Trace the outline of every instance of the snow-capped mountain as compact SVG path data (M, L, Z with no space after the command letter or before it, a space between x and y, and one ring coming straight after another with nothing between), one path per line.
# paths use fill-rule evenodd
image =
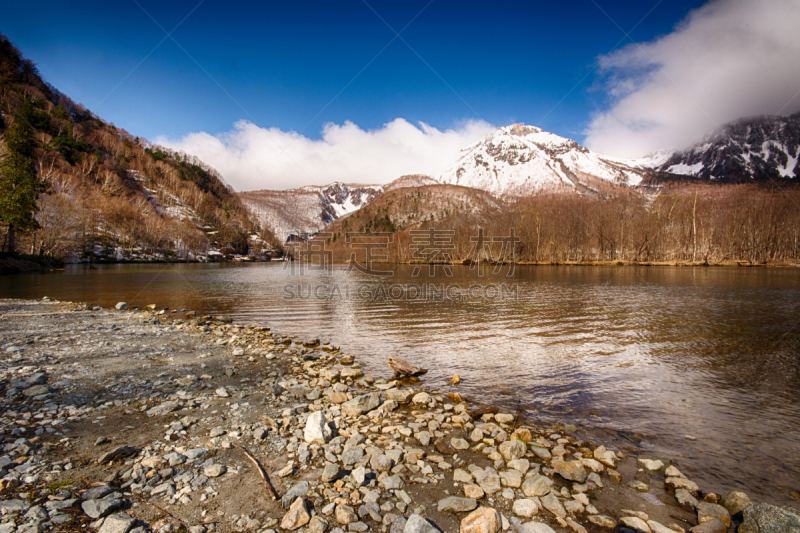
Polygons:
M348 185L337 182L326 186L307 186L296 189L280 191L264 190L238 193L240 199L258 221L272 230L276 236L284 238L292 233L315 233L334 220L358 209L370 202L382 193L383 188L379 186Z
M482 189L502 197L521 196L547 190L567 190L591 194L609 184L635 185L641 182L643 170L635 167L630 161L600 155L590 151L574 141L545 131L536 127L517 124L497 129L482 140L463 149L458 159L445 170L439 178L440 182Z
M800 176L799 152L800 144L800 112L786 117L778 116L764 116L739 119L725 125L684 150L673 152L659 152L637 161L638 165L661 171L723 181L760 180L774 178L792 178Z

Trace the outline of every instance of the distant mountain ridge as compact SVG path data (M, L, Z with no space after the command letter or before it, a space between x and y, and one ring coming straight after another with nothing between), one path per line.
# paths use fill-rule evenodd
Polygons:
M800 112L789 116L762 116L742 118L724 125L682 151L661 151L638 161L638 165L658 171L727 182L735 182L781 178L792 178L800 176Z
M741 119L727 124L683 151L662 150L642 159L630 160L600 155L574 141L529 125L516 124L499 128L461 151L460 155L436 179L423 175L403 176L384 186L333 184L326 186L309 186L287 191L250 191L238 195L258 221L277 235L286 235L293 232L315 233L334 221L348 216L391 191L404 188L419 189L439 184L460 186L488 193L501 201L523 198L543 193L579 194L586 196L614 196L621 186L626 189L646 184L658 185L661 179L686 179L682 176L727 182L796 177L800 171L800 113L786 117L767 116ZM394 208L387 212L400 227L411 223L411 213L402 214ZM441 214L431 207L430 215Z
M326 186L305 186L300 188L281 191L266 190L250 191L238 193L238 197L260 224L271 229L276 236L285 237L294 233L315 233L333 221L357 210L369 203L382 193L384 189L380 186L344 184L336 182Z

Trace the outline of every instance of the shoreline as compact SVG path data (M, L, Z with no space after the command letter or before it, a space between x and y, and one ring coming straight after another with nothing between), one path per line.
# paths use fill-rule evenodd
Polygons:
M746 501L737 494L722 499L731 509L718 505L719 495L705 495L666 457L633 456L598 445L583 429L555 424L518 424L514 413L473 410L469 405L431 392L423 384L365 376L360 363L336 347L272 332L269 328L234 324L224 317L175 317L163 310L113 311L67 302L1 300L3 407L2 427L8 460L2 468L23 483L3 486L3 525L31 514L38 505L47 517L70 517L63 523L84 526L92 522L85 514L107 499L114 519L96 525L100 531L131 515L155 528L164 515L159 508L196 525L194 531L279 530L289 514L306 531L398 531L403 518L425 530L419 516L424 516L444 531L458 531L467 519L492 522L495 517L511 531L602 531L643 525L652 532L687 530L712 513L723 523ZM295 494L299 500L272 503L251 463L232 444L242 445L261 461L280 495ZM111 493L80 503L81 491L105 481ZM721 531L712 518L699 531Z
M514 263L514 267L560 266L567 267L637 267L722 268L780 268L791 269L800 268L800 262L794 263L790 262L748 263L744 261L704 262L671 261L659 262L616 261L584 261L538 262L522 261ZM140 265L177 264L198 265L225 264L248 265L274 263L282 263L285 261L230 261L208 262L183 260L181 261L131 261L97 262L95 266L126 265ZM37 268L21 269L17 271L5 269L0 270L0 275L35 274L42 274L66 270L71 266L83 266L88 267L89 263L68 263L64 267L54 268ZM427 265L430 263L404 262L372 261L373 264L386 265ZM453 266L471 266L467 262L452 262L450 263L432 263L430 264ZM331 265L348 265L350 261L331 261ZM492 265L495 263L486 263Z

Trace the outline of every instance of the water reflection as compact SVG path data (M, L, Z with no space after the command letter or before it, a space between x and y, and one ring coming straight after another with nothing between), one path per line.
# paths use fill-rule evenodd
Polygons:
M800 272L788 269L583 267L517 267L512 277L481 278L467 268L453 267L453 277L412 277L410 267L398 266L389 280L334 268L331 272L307 271L304 276L290 276L281 264L221 265L112 265L91 272L77 266L60 273L0 278L0 295L7 297L53 297L112 305L123 299L132 306L154 304L232 315L236 321L268 325L277 331L328 340L363 358L376 374L390 375L384 359L395 354L430 370L424 381L445 392L452 389L446 383L455 372L463 378L460 393L485 403L520 404L535 418L580 423L642 435L641 447L676 458L704 488L719 491L741 488L765 500L792 504L787 493L800 489L800 378ZM408 287L425 283L456 285L463 291L493 283L515 287L517 297L426 300L409 298ZM309 295L308 288L287 296L286 284L325 288L321 299ZM369 294L388 294L388 298L359 298L359 287ZM406 286L406 291L391 292L396 286Z

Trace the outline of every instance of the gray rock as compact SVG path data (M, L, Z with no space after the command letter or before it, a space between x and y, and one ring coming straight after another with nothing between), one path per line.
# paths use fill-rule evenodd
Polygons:
M743 521L738 530L741 533L765 533L796 532L800 531L800 515L793 512L788 509L783 509L772 505L760 503L748 505L742 512L743 516Z
M181 408L181 404L176 401L167 401L151 408L146 412L148 416L159 416L167 414L175 411Z
M119 310L127 310L128 308L128 306L126 302L118 302L115 306L116 309Z
M388 490L400 489L404 488L405 484L403 480L399 475L396 474L385 478L379 483L382 487Z
M556 497L553 493L550 493L541 498L542 506L556 516L562 518L566 517L566 511L560 501Z
M392 523L390 528L389 533L404 533L404 530L407 520L404 516L400 515Z
M48 519L48 513L42 505L37 505L32 507L25 513L24 518L31 520L43 521Z
M34 385L42 385L46 383L48 379L48 377L45 373L41 372L37 372L28 377L26 380L29 384Z
M412 390L404 389L405 390L397 389L389 389L383 392L388 401L394 400L399 404L406 404L410 402L414 394Z
M542 446L538 445L534 443L530 443L529 449L540 459L548 460L552 458L551 452L546 448Z
M360 507L358 511L359 517L364 518L368 517L376 522L381 523L382 519L380 506L374 502L367 502Z
M328 464L324 469L321 476L322 483L331 483L337 480L340 474L340 469L338 465L334 464Z
M363 447L358 447L353 449L346 451L342 454L342 463L346 466L354 465L360 462L364 458L365 454Z
M47 385L34 385L24 390L23 394L28 397L32 397L49 394L50 390Z
M133 527L136 520L131 516L125 513L118 513L108 516L103 522L103 524L97 533L128 533Z
M309 491L310 485L308 481L303 481L298 483L288 490L281 499L281 506L285 509L290 508L291 506L297 498L302 498Z
M114 492L110 487L106 486L100 486L88 490L81 494L81 498L84 500L89 500L100 499Z
M81 506L85 514L92 518L96 519L108 516L108 515L121 508L124 502L123 500L112 498L104 498L102 499L97 499L84 501Z
M380 393L372 393L359 396L340 405L341 407L342 413L348 416L355 417L372 410L378 407L382 402Z
M440 533L440 529L432 523L417 513L413 513L407 520L403 528L403 533Z
M438 501L437 507L439 512L450 512L454 513L459 512L468 512L477 508L478 504L477 500L470 498L466 498L453 496L449 496Z

